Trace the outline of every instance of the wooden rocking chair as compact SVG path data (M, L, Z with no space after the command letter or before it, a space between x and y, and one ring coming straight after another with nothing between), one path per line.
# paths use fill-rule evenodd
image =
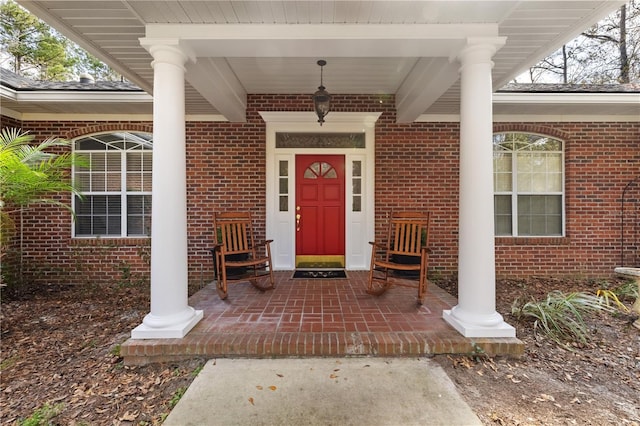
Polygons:
M254 243L251 214L247 212L235 212L231 213L214 213L214 228L217 242L212 250L217 291L221 299L226 299L228 295L228 283L245 281L249 281L255 287L262 291L269 290L275 288L271 259L270 244L273 240L267 240L259 244ZM269 276L267 285L259 285L257 279ZM264 251L258 250L264 246Z
M378 296L384 293L394 284L400 286L418 288L417 304L422 304L427 290L427 270L429 247L430 213L412 212L399 212L391 215L388 226L387 240L385 244L379 244L371 241L372 249L371 261L367 293ZM418 279L418 283L404 276L412 273L408 271L414 271L413 273Z

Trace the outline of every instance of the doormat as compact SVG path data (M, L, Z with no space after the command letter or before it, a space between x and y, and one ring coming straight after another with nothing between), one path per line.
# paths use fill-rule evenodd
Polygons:
M339 262L323 262L319 261L317 262L301 262L297 264L297 269L310 269L308 270L315 269L341 269L345 266Z
M294 273L292 278L311 279L341 279L347 278L345 270L339 269L334 270L330 269L327 269L325 270L296 270Z

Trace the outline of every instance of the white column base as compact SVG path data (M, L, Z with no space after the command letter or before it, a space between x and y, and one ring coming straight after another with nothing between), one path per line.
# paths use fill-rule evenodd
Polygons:
M515 328L504 321L501 315L497 313L495 314L498 321L486 321L484 324L472 323L462 320L456 316L454 311L456 307L451 310L443 310L443 319L465 337L489 338L494 337L498 338L501 337L516 337Z
M176 316L169 318L160 317L148 314L140 325L132 330L131 335L131 339L152 339L175 338L183 338L203 317L203 311L188 307L187 312L183 313L176 321Z

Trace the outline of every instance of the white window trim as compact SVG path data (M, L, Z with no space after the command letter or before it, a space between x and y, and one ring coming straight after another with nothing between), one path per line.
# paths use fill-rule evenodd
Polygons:
M522 131L505 131L495 132L494 135L499 134L511 134L515 133L533 135L553 139L562 142L562 151L539 151L546 152L560 153L561 156L562 192L557 192L534 193L525 191L521 192L517 191L517 153L520 151L508 151L512 154L511 158L512 168L511 174L512 182L512 190L509 192L498 192L494 190L494 195L510 195L512 211L511 214L512 231L511 235L495 235L496 238L561 238L566 236L566 211L565 160L566 142L559 138L542 133ZM561 223L562 232L557 235L518 235L518 205L517 200L520 195L560 195L562 208Z
M106 239L150 238L150 235L139 234L127 235L128 221L127 203L129 195L140 196L152 195L152 191L127 191L126 178L127 180L126 159L126 154L130 151L138 151L134 149L104 150L76 150L75 145L77 141L85 138L119 132L126 133L149 133L145 132L122 130L110 131L83 135L73 139L71 144L73 152L81 155L85 153L89 154L94 153L117 152L120 154L121 169L120 173L121 181L121 191L81 191L81 194L91 196L95 195L106 196L111 196L120 195L121 199L121 226L119 235L111 235L107 234L101 235L76 235L75 219L71 224L71 237L74 239ZM76 210L76 196L71 193L71 208L74 213ZM71 178L75 179L75 164L71 171Z

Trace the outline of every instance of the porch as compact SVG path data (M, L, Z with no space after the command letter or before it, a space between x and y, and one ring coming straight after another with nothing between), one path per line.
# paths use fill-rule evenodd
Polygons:
M275 271L276 290L261 293L247 282L230 285L228 300L220 300L213 284L208 285L189 298L189 305L204 312L204 318L182 339L130 339L122 345L121 350L125 363L131 365L191 358L247 357L398 356L425 356L439 354L468 354L481 352L491 355L521 356L524 351L524 344L516 338L466 338L442 319L442 311L456 306L457 299L430 282L423 306L416 305L416 289L395 287L382 296L375 297L365 293L368 271L347 271L347 279L292 279L293 271Z

